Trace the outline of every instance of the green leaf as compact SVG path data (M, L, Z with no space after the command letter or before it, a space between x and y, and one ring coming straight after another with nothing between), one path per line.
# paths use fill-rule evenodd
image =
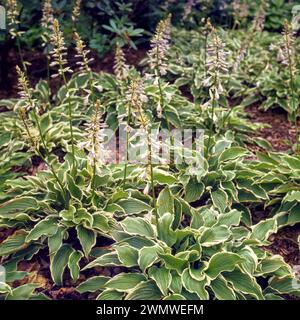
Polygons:
M97 258L82 269L84 270L99 266L103 267L104 266L121 266L122 264L119 259L117 255L118 254L111 252L113 253L108 253L101 256Z
M253 195L259 199L266 200L270 199L269 198L267 192L261 187L255 184L251 181L247 180L239 180L237 184L239 189L244 189L248 192L252 193Z
M50 266L51 275L53 280L58 286L62 286L63 276L64 272L69 260L71 253L75 250L70 246L64 243L55 254L53 258L51 259Z
M261 290L260 286L256 283L255 278L251 277L249 274L241 272L238 268L232 272L224 272L223 275L226 280L231 283L234 289L238 292L240 291L245 294L249 294L255 297L255 298L263 300L264 299Z
M233 209L235 210L230 211L230 212L219 215L217 225L224 225L229 227L233 226L237 226L241 223L240 222L242 215L242 214L240 211Z
M124 294L123 292L119 292L115 290L111 290L110 289L103 291L97 298L97 300L108 300L112 301L121 300L123 299Z
M145 301L154 300L160 300L161 298L161 293L159 289L156 285L154 281L150 280L152 281L149 281L143 282L138 285L126 296L125 300L141 300Z
M209 295L207 291L205 290L205 286L208 285L208 282L206 278L204 277L203 276L203 280L199 281L200 280L195 280L190 274L189 269L185 269L182 275L182 283L186 290L192 293L196 293L200 300L207 300L209 299Z
M291 202L295 201L300 202L300 191L292 191L290 192L284 197L283 202Z
M170 300L172 301L177 300L185 300L187 299L183 296L179 294L172 294L168 296L163 299L163 300L167 300L165 301Z
M294 225L300 222L300 205L297 205L291 209L288 215L288 220L286 224L289 225L293 226Z
M230 287L227 281L221 276L219 276L219 277L213 280L210 285L215 295L218 300L236 300L236 297L234 292Z
M260 275L270 274L274 274L278 269L282 269L284 271L285 275L288 275L292 273L291 269L289 265L285 263L283 257L278 255L273 255L275 256L268 257L262 260L258 266L257 269L257 273L262 274Z
M138 265L138 260L139 254L138 250L126 244L124 245L115 247L119 259L125 267L133 267Z
M94 231L88 229L81 225L80 225L76 227L78 237L83 250L86 257L88 258L91 250L96 243L96 235Z
M180 274L181 274L188 264L188 261L176 257L170 254L166 254L158 253L158 255L162 260L165 264L166 269L175 270Z
M219 158L219 163L223 162L231 160L231 161L239 158L244 157L249 154L249 151L247 149L239 147L232 147L223 151Z
M0 205L0 216L5 217L9 217L9 215L14 213L23 212L30 210L35 210L39 208L38 202L33 198L31 197L21 197L23 198L19 198L8 201Z
M83 256L82 252L78 251L74 251L69 257L68 266L70 273L71 276L74 281L77 281L79 277L80 269L79 263L81 259Z
M123 292L128 292L142 282L146 280L145 276L141 274L137 273L122 273L117 275L108 281L105 285L106 288L111 289L112 289Z
M159 239L163 241L170 247L174 245L176 243L177 239L176 232L172 229L172 225L174 220L174 216L170 213L166 213L158 219L158 224L157 228L158 234Z
M158 267L154 266L150 268L148 272L150 278L153 279L158 287L165 296L168 294L169 287L171 283L172 278L171 275L170 270L167 269L163 267Z
M126 232L133 235L141 235L146 237L153 238L155 237L155 232L151 224L146 220L142 218L138 217L133 218L129 217L127 218L121 222L121 224Z
M215 254L214 254L209 261L207 270L205 271L206 273L212 280L218 277L221 272L225 271L233 271L235 268L237 264L241 263L244 259L237 254L229 252L220 252Z
M28 283L30 284L25 284L18 287L12 290L11 294L8 295L6 299L7 300L29 300L35 290L36 289L40 287L40 285L38 284Z
M175 177L168 172L160 169L158 168L154 168L153 173L153 177L155 182L156 181L160 184L165 184L170 185L174 184L177 180Z
M293 294L299 297L300 297L300 280L296 278L290 277L292 276L289 276L281 278L274 277L270 282L269 286L273 289L282 294Z
M266 241L270 235L271 234L276 232L277 230L277 223L276 219L271 219L273 218L265 220L259 222L259 223L252 227L252 230L251 239L255 239L262 242Z
M56 218L48 218L46 219L41 221L34 226L34 227L29 233L26 238L26 242L30 242L34 240L38 240L41 236L52 236L57 233L58 229L57 220Z
M83 282L76 288L76 292L77 291L82 294L82 293L89 292L94 292L102 290L105 288L105 285L110 278L109 277L101 276L96 276L88 279L84 282Z
M225 212L226 209L228 205L228 196L226 192L221 189L218 190L213 192L211 192L211 196L213 204L216 209L220 210L220 212Z
M95 213L97 214L93 214L93 229L96 229L103 233L107 233L110 231L110 227L108 218L104 216L104 215L100 213Z
M168 212L170 213L174 213L174 198L170 191L169 187L167 187L161 191L158 197L157 202L157 209L159 216L163 216L164 214Z
M157 262L158 258L158 254L159 252L163 252L162 248L157 245L149 247L143 247L143 248L139 250L139 254L138 263L142 271L145 272L145 270Z
M48 238L48 239L49 254L51 255L56 252L61 247L65 231L63 227L58 227L57 232Z
M27 234L23 229L22 231L18 231L11 236L9 237L0 244L0 256L5 256L16 252L26 247L27 245L25 240L27 235Z
M228 227L226 226L220 225L222 226L215 226L211 228L205 230L202 234L200 239L201 245L205 247L209 247L217 244L222 243L228 239L230 237L231 233Z
M201 197L204 192L205 188L204 184L201 182L196 182L192 180L190 180L186 186L185 189L185 195L184 200L190 203L200 200Z
M70 192L71 196L75 198L76 199L81 200L83 196L82 191L80 189L76 184L73 178L70 174L67 174L67 183L68 189Z
M132 198L127 198L129 199L121 200L117 203L117 204L123 208L127 214L131 215L132 214L138 214L145 211L148 212L152 210L153 208L146 203L138 199Z

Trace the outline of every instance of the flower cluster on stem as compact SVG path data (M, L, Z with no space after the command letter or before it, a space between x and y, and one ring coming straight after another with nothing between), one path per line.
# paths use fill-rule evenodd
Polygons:
M18 32L18 26L20 22L18 18L19 14L18 5L17 0L7 0L7 16L8 26L9 32L12 37L12 38L16 38L22 34L19 30Z
M45 38L45 43L43 43L47 46L50 35L52 25L53 27L54 19L54 10L52 6L52 0L45 0L43 6L42 13L41 26L42 26L44 30L43 35Z
M71 100L68 84L66 76L66 73L71 73L73 72L67 64L68 62L66 58L67 52L63 35L63 33L61 32L59 23L57 19L55 19L53 25L53 33L51 36L51 42L53 46L53 50L51 52L52 57L53 61L50 65L58 68L58 72L51 77L61 76L62 79L67 90L68 111L70 132L71 140L71 144L73 163L73 167L76 171L77 166L76 162L75 153L75 144L73 130L73 118Z
M262 0L259 8L257 11L253 20L251 29L248 35L244 41L242 42L238 53L235 59L235 61L233 65L233 71L236 72L244 59L247 55L250 46L255 36L263 31L265 22L266 12L266 11L268 7L268 1L266 0Z
M223 87L221 78L222 74L226 74L228 71L228 64L226 60L228 54L225 50L225 45L220 38L214 28L211 33L207 48L207 55L206 68L208 77L204 80L203 85L210 88L210 97L219 100L220 95L225 91Z
M64 37L62 32L60 29L60 25L57 19L55 19L52 26L52 33L50 39L53 49L51 52L51 55L53 59L50 66L53 67L57 67L57 73L51 76L54 78L58 76L65 78L65 74L67 73L71 73L73 72L70 67L66 66L68 62L66 58L67 53L67 49L65 43Z
M72 11L72 21L75 26L78 21L80 15L81 5L81 0L76 0L75 4Z
M150 64L150 68L154 71L156 76L161 76L166 75L167 71L167 54L169 50L170 46L171 34L171 14L167 18L159 22L154 35L151 41L151 49L148 54Z
M118 45L117 44L116 48L114 60L114 64L113 69L114 69L114 73L117 79L121 81L126 79L128 75L129 70L129 66L127 65L125 56L124 52L120 46Z
M79 67L80 72L89 73L91 72L91 69L89 65L94 60L93 58L89 58L90 52L91 51L87 49L86 46L81 38L77 32L75 32L74 35L74 37L76 45L76 53L77 51L76 58L80 59L81 60L77 62L77 64Z

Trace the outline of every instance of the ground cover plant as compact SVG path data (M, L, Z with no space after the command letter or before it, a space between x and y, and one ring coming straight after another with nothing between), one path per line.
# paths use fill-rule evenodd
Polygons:
M300 189L299 73L297 15L292 13L293 6L282 1L229 1L217 5L210 1L150 1L147 9L137 1L101 1L72 2L44 0L41 8L19 1L9 0L4 3L7 13L7 29L3 34L1 63L0 142L0 300L89 299L110 300L260 300L299 299ZM147 16L151 22L148 26L135 17L140 13L140 19ZM85 26L93 25L92 36L86 34ZM280 145L273 140L279 131ZM12 72L7 66L14 63Z

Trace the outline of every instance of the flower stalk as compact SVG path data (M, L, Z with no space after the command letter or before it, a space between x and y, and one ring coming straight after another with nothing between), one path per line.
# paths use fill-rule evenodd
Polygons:
M57 19L55 19L53 25L53 32L50 39L53 46L54 47L51 53L53 61L50 65L51 67L58 66L58 73L51 76L54 78L58 76L62 78L67 91L68 109L69 123L71 139L71 149L73 161L73 168L76 172L77 168L75 154L75 145L73 129L73 118L71 102L71 98L69 92L69 88L66 76L67 73L73 73L70 67L67 66L66 53L67 50L65 46L65 41L62 32L61 32L59 23Z
M297 70L296 66L295 55L295 37L293 29L291 24L286 20L285 20L282 34L283 38L281 44L281 62L284 66L288 68L289 76L289 86L290 94L291 98L289 100L290 108L292 111L292 119L294 120L296 133L296 151L299 152L299 137L298 120L297 122L298 114L298 108L296 103L295 88L295 78Z
M52 5L52 1L50 0L45 0L43 5L41 25L43 27L43 31L42 36L43 45L45 48L46 55L47 61L47 81L49 90L50 92L50 46L49 44L50 40L51 28L53 24L54 20L54 11Z
M208 57L207 58L206 68L208 77L204 80L203 85L205 87L209 87L209 91L211 106L211 119L210 123L208 143L206 151L206 156L208 156L210 149L211 140L213 133L215 113L215 109L222 93L223 95L225 91L222 84L221 75L228 73L228 65L226 60L227 54L224 49L225 49L225 45L219 37L215 29L213 29L211 33L211 40L208 45L207 52Z
M19 94L22 99L26 102L26 107L21 107L19 111L20 118L24 126L28 136L30 142L33 148L36 153L46 164L50 169L61 190L64 200L68 207L68 200L65 191L64 187L56 172L54 167L51 162L49 162L47 158L49 158L49 153L43 133L41 128L36 109L36 105L34 100L32 96L32 90L29 86L29 83L24 72L17 66L16 69L18 76L18 80ZM39 148L36 140L34 136L32 135L26 114L31 110L38 129L40 139L43 147L46 154L46 158L42 153Z
M23 70L26 71L27 69L22 52L21 47L20 40L20 36L24 33L19 30L19 28L20 22L18 17L19 15L18 5L17 0L7 0L7 18L9 34L11 35L11 38L16 40L16 43L18 51Z
M154 175L152 159L153 159L152 141L151 136L151 128L150 123L144 112L143 108L143 104L147 102L148 99L144 92L143 84L142 84L141 80L135 79L130 83L127 98L129 106L128 110L137 117L137 119L141 127L147 136L148 160L147 168L150 172L150 181L152 193L153 205L155 209L156 219L158 222L158 218L156 210L156 199L154 181ZM127 163L128 161L128 152L129 142L127 148ZM129 132L129 126L126 131Z

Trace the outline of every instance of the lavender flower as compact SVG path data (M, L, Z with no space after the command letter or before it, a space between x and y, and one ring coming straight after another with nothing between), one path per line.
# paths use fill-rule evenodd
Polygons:
M286 20L285 19L282 35L283 36L282 40L280 44L280 60L283 65L290 68L291 71L293 76L295 75L296 71L296 67L295 54L296 56L295 47L295 32L294 32L291 24Z
M26 105L25 109L28 111L34 108L34 101L32 96L33 92L32 88L30 88L28 79L27 78L25 74L20 68L21 67L17 66L16 69L18 77L18 82L19 96L25 101Z
M215 29L211 34L211 38L207 48L207 52L208 58L207 56L206 66L208 77L203 82L203 86L210 87L210 93L212 97L212 94L217 101L221 95L224 91L221 81L221 75L228 73L228 65L226 59L228 54L225 50L225 44L221 40L217 34Z
M249 6L247 3L243 3L239 0L234 0L232 4L233 12L235 19L237 24L241 24L239 23L248 16L249 12Z
M118 80L124 80L127 78L129 70L129 66L127 65L126 60L124 53L122 49L119 45L117 45L115 54L114 65L114 72Z
M81 4L81 0L76 0L72 13L72 20L74 24L76 24L80 15Z
M251 29L249 35L242 43L240 49L233 65L233 70L235 73L238 69L241 63L245 58L247 55L250 46L252 41L256 34L262 32L264 28L264 27L266 12L268 5L268 1L266 0L262 0L261 4L254 18Z
M52 57L54 61L52 62L50 66L53 67L57 67L58 69L57 74L52 75L53 78L59 76L65 77L65 73L71 73L73 72L70 67L67 66L68 61L67 63L66 57L67 53L67 49L65 45L65 41L63 35L63 34L60 30L60 26L58 21L56 18L53 23L53 32L50 39L52 46L53 44L53 49L51 52Z
M78 145L81 149L85 149L89 152L88 154L88 158L90 165L94 165L96 163L99 165L103 165L109 157L108 151L104 148L103 144L105 137L102 130L104 126L101 122L101 105L98 99L95 104L95 112L91 120L87 125L87 134L86 141Z
M192 11L192 9L195 4L195 0L188 0L185 5L184 8L184 12L182 20L185 21L191 13Z
M171 32L171 14L166 19L161 21L157 26L155 34L151 41L151 49L148 55L150 64L150 68L155 72L156 76L164 76L167 72L167 54L169 50L170 46Z
M13 39L21 35L23 32L18 31L18 26L20 22L18 19L19 12L18 9L18 4L16 0L7 0L7 16L8 26L9 32Z
M76 44L76 51L77 53L76 58L78 58L81 60L77 62L78 67L79 65L79 70L82 72L90 73L91 71L91 67L90 69L89 64L95 59L87 57L90 55L90 50L86 49L86 47L83 41L77 32L74 33L74 37Z
M41 24L44 29L45 29L45 33L48 35L54 22L54 11L52 5L52 0L45 0L43 5L42 14Z
M262 32L264 28L265 21L267 8L268 8L268 0L262 0L259 8L254 18L252 26L252 29L254 33L258 32Z

